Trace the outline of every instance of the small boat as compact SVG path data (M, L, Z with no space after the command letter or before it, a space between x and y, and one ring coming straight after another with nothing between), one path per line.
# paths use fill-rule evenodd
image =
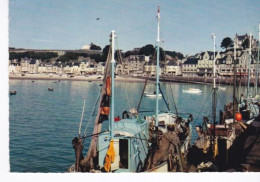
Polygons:
M147 92L143 94L147 97L151 97L155 98L156 96L156 92L152 93L149 93ZM162 97L162 94L158 94L158 97Z
M58 82L61 82L61 80L58 80Z
M10 95L16 95L17 91L10 91Z
M220 87L219 85L218 89L223 91L226 90L226 87Z
M199 89L194 88L190 88L187 90L182 90L183 93L188 93L195 94L199 94L203 92Z
M32 82L35 82L33 79Z
M53 88L48 88L48 91L53 91L55 89Z
M90 79L88 82L92 82Z
M57 83L55 80L53 83Z

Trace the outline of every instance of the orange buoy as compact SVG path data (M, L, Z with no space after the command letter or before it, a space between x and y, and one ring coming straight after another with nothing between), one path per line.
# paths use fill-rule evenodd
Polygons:
M242 116L241 113L237 113L235 114L235 118L237 121L241 121L242 120Z

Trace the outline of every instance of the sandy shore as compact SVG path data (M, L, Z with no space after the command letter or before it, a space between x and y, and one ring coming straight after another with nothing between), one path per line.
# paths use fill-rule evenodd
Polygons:
M26 74L23 76L20 74L9 74L9 79L19 79L36 80L65 80L82 81L102 81L103 77L103 75L94 75L86 76L80 75L71 77L66 75L58 76L60 75L53 75L35 74ZM116 81L120 81L135 82L144 82L145 80L145 79L126 77L116 76Z

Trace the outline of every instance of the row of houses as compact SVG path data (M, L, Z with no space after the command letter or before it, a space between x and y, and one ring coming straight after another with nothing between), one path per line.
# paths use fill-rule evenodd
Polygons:
M39 60L24 58L19 62L16 60L11 60L9 66L9 72L12 73L46 74L73 74L77 75L94 74L104 74L104 63L96 63L94 59L86 58L79 62L69 62L65 63L57 62L53 63L47 62L42 62ZM213 73L213 67L214 53L211 51L206 51L195 55L186 57L182 60L174 59L168 56L167 56L165 61L160 61L160 71L161 75L172 76L170 75L179 76L193 76L210 77ZM148 56L140 55L130 55L130 56L117 63L116 72L118 75L133 76L155 76L156 72L156 62ZM230 77L234 75L234 52L231 50L224 53L215 52L216 66L216 72L218 76L226 77ZM250 58L249 52L245 50L236 50L236 72L242 76L248 76L248 65ZM252 57L251 61L250 71L253 78L255 76L257 59Z
M216 62L216 73L218 76L225 77L232 77L234 74L234 60L236 60L236 70L237 74L243 76L247 76L249 71L248 67L250 59L251 61L250 66L250 75L251 77L255 77L257 65L257 59L255 58L251 55L251 60L250 55L248 51L243 50L239 51L240 50L236 51L236 59L234 55L234 51L228 51L224 53L215 52ZM209 51L207 51L196 55L188 57L183 60L182 73L183 76L201 76L203 77L212 76L213 72L213 64L214 56L213 52ZM258 67L258 72L260 72L260 70Z
M242 76L247 76L249 71L248 66L249 60L251 60L250 72L250 76L254 77L256 73L257 61L256 56L250 55L248 48L243 48L243 43L250 37L246 34L241 36L236 35L237 45L231 44L225 52L215 52L215 54L211 51L205 51L192 56L187 56L183 59L179 60L170 56L166 55L164 60L160 60L160 74L168 76L193 76L210 77L213 73L213 60L215 55L216 62L216 72L218 76L225 77L232 77L234 74L234 61L236 56L236 72ZM104 74L104 63L97 63L89 57L87 58L79 57L76 63L71 61L66 63L58 62L54 60L51 62L43 62L40 60L25 58L18 62L18 60L9 60L9 73L49 74L49 73L62 75L63 74L73 74L77 75L84 74ZM118 75L133 76L156 76L156 62L151 56L139 55L131 55L129 56L117 61L116 72ZM256 39L252 39L252 48L253 52L256 52L258 43ZM137 52L140 50L136 48L132 52ZM234 57L234 50L236 50L236 54Z
M118 64L117 65L116 70L118 75L143 76L154 76L156 73L156 64L155 60L152 60L151 57L142 55L129 55L131 56L125 58ZM180 60L175 60L169 56L168 59L163 61L160 61L160 72L161 74L170 75L182 75L181 70L181 65L182 65Z
M22 61L14 60L10 60L9 63L9 73L17 74L19 73L24 74L22 73L33 74L56 74L61 75L66 74L70 75L75 74L75 75L86 74L103 74L104 72L104 63L96 63L95 60L89 58L85 58L85 59L79 62L68 62L64 63L58 62L53 63L49 62L42 62L41 60L28 58L24 58L20 60Z

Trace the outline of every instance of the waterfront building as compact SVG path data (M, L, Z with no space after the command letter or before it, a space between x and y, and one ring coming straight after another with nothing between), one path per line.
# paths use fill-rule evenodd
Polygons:
M186 58L185 57L185 61L182 66L182 76L198 76L197 74L197 70L198 62L199 58L194 56Z
M167 61L165 66L164 69L164 74L168 76L172 75L177 76L181 76L182 74L182 64L181 66L180 61L176 61L172 60L173 61Z
M228 52L224 54L223 53L223 57L219 59L216 60L217 74L218 72L219 76L225 77L229 77L234 76L234 53L232 52ZM246 50L242 51L238 51L236 55L237 60L236 65L236 69L237 75L241 75L243 77L247 77L248 75L248 69L249 55L248 51L244 51ZM256 67L256 60L252 58L250 67L251 71L251 77L255 77Z
M31 59L28 66L29 66L28 71L29 74L37 74L38 72L38 67L40 63L40 60L32 59Z
M21 68L21 73L28 73L29 71L29 67L30 59L26 58L22 58L20 62Z
M233 57L230 55L223 55L225 56L217 59L216 60L216 74L222 77L231 77L229 76L233 75Z
M72 63L71 62L67 62L65 65L64 72L67 74L73 74L72 67Z
M123 65L119 63L116 65L115 73L118 75L122 75L123 71Z
M49 62L44 63L46 62L41 62L38 67L38 73L47 74L54 74L52 73L56 74L56 71L53 70L53 64Z
M59 62L57 70L56 74L57 73L58 75L62 75L66 72L64 72L65 63L63 63Z
M79 66L79 73L82 74L103 74L104 71L104 67L102 63L96 63L95 60L91 59L88 57L89 58L85 58L85 60L80 63Z
M80 64L76 62L73 62L72 67L72 73L77 75L77 74L81 73L80 72L79 66Z
M97 74L99 74L103 75L105 70L105 62L100 62L96 65L97 69Z
M206 52L202 52L199 56L197 68L197 72L198 76L200 76L207 77L212 76L213 72L212 69L213 71L213 64L214 56L214 52L210 51L204 51ZM220 52L215 52L215 58L217 59L221 58L220 54L218 53Z
M154 61L150 60L150 61L145 63L144 66L144 71L143 75L146 76L155 76L156 74L156 63Z
M250 36L248 34L242 35L240 35L236 34L237 42L237 43L241 48L243 44L243 43L248 40L249 40ZM257 40L253 38L253 35L252 37L251 43L252 45L251 44L252 47L250 48L255 49L257 48ZM248 48L244 49L248 51L250 49Z
M15 74L20 73L21 73L21 68L20 64L17 59L13 59L15 60L9 60L9 65L8 69L9 73Z
M117 70L122 74L126 75L137 76L142 76L142 75L144 71L144 65L147 60L149 60L149 58L148 56L140 55L131 55L128 57L124 58L122 62L122 66L118 66Z
M53 65L52 70L53 68L53 73L54 71L57 75L58 74L58 70L59 62L55 62Z

